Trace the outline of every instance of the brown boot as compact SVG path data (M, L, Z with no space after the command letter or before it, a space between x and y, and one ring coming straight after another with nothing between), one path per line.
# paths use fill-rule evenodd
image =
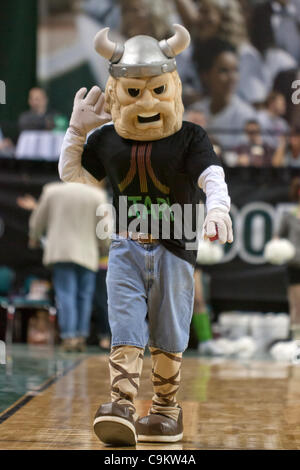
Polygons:
M136 423L136 431L138 435L138 442L176 442L182 439L183 435L182 410L180 409L177 421L164 415L156 413L157 414L150 414L144 417L139 419Z
M181 440L183 436L182 410L176 400L176 394L178 390L180 382L180 373L182 358L182 353L170 353L162 351L156 348L150 348L152 360L152 381L155 394L154 394L149 414L145 417L138 420L136 424L136 428L138 435L138 441L145 442L175 442Z
M139 381L142 369L143 361L143 349L127 345L112 348L109 361L110 368L111 390L111 395L112 403L108 403L101 405L96 414L94 420L94 430L98 438L103 442L107 444L125 446L132 446L136 444L137 438L135 428L135 423L137 416L134 404L134 400L137 394L139 386Z
M106 444L118 446L136 446L136 439L135 422L133 417L134 411L131 407L124 405L120 405L114 402L103 404L99 407L94 419L94 430L99 439Z

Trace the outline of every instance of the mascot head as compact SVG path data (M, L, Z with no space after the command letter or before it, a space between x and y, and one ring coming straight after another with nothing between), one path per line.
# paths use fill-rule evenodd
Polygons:
M190 36L187 30L181 25L174 25L175 33L172 37L166 40L159 41L149 36L141 35L130 38L123 44L115 43L108 39L109 28L102 29L97 34L94 42L96 51L110 61L109 71L110 75L105 89L106 111L110 112L117 133L123 138L144 141L161 139L177 132L182 126L183 107L181 95L182 89L180 79L176 69L175 56L188 47L190 40Z

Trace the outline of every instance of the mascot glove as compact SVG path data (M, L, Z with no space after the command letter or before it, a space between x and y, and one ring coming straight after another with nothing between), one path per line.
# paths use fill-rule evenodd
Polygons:
M112 119L110 115L104 111L104 105L105 101L103 93L99 87L94 86L84 98L87 90L85 87L78 90L75 96L73 110L70 121L70 126L78 135L87 135L91 130L104 124Z
M227 209L215 208L208 211L208 212L203 225L202 236L204 240L209 239L218 238L221 244L223 244L227 242L232 243L233 241L233 237L232 222Z

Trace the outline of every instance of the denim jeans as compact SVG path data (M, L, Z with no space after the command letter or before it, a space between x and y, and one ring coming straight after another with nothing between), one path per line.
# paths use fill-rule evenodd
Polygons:
M112 346L123 345L130 345L144 348L147 344L167 352L183 352L188 345L190 326L193 311L194 293L193 265L173 254L160 244L139 244L138 242L123 238L117 235L113 235L109 255L107 279L108 299L108 313L112 336Z
M53 264L53 283L58 310L58 318L61 338L63 339L81 336L84 337L89 337L91 311L95 285L96 273L86 268L73 263L66 263L62 262Z

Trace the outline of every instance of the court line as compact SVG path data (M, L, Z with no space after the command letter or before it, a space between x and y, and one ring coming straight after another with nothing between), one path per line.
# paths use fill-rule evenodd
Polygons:
M30 401L52 385L57 382L63 377L67 375L70 371L74 369L87 358L81 358L76 361L70 366L65 369L61 375L53 376L48 379L43 383L42 383L40 387L33 391L30 391L25 394L6 410L0 414L0 424L1 424L13 415L18 411Z

